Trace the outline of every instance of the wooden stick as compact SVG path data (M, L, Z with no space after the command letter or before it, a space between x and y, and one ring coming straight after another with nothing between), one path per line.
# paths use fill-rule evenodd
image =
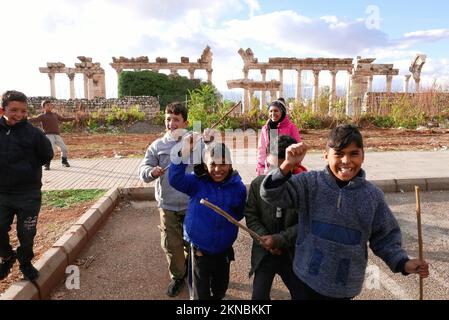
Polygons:
M423 248L422 230L421 219L420 198L420 190L419 186L415 186L416 206L417 221L418 233L419 254L419 260L424 261ZM419 294L420 292L420 300L423 300L423 278L420 277L419 281L420 289Z
M220 118L217 122L213 124L210 128L211 129L215 128L218 124L220 124L222 120L230 114L237 106L241 105L241 101L240 101L234 105L227 113Z
M240 228L246 231L253 237L260 242L262 241L262 238L256 233L255 232L244 225L243 225L236 220L230 215L226 212L217 206L204 199L200 199L200 203L210 208L227 219L227 220L235 225Z

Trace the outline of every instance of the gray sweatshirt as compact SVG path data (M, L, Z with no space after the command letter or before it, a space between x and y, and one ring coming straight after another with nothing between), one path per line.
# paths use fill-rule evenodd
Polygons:
M155 180L150 173L153 168L157 166L164 168L168 167L170 164L170 153L172 149L178 142L172 138L168 131L163 137L154 141L148 148L139 168L139 175L141 180L147 183ZM155 189L155 197L158 203L158 206L164 209L176 211L186 210L188 205L189 197L173 188L169 183L168 178L168 170L161 176L157 179ZM193 166L189 165L185 172L193 172Z
M360 293L364 280L368 254L367 249L368 242L373 252L383 260L393 272L399 272L402 264L409 258L401 246L401 233L397 222L385 201L382 191L373 184L367 181L363 171L343 188L339 188L335 179L327 168L322 171L311 171L297 175L284 177L278 168L264 179L260 192L262 198L273 206L285 208L297 208L299 212L298 234L293 267L295 274L316 292L326 296L340 298L351 298Z

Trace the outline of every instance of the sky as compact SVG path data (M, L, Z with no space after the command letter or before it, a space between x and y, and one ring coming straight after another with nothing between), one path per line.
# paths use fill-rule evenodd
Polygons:
M50 83L47 75L39 73L39 67L45 67L47 62L61 62L72 68L78 56L90 56L106 70L106 97L117 97L117 75L110 65L113 57L127 57L148 56L151 62L157 57L167 57L169 61L179 62L181 56L188 56L192 62L199 58L206 45L210 45L213 55L213 82L220 91L227 91L226 80L243 78L243 62L238 53L239 48L251 48L260 62L268 61L269 57L326 58L355 58L359 56L376 58L375 63L393 63L401 72L394 80L392 89L401 90L404 76L417 53L427 54L427 61L422 70L422 85L449 87L449 2L442 0L417 1L413 0L369 0L306 0L287 1L237 0L127 0L43 0L37 1L17 0L0 2L0 30L1 36L0 91L13 89L22 91L29 96L50 96ZM69 81L66 75L56 75L56 98L69 98ZM292 90L297 75L292 71L285 71L286 96L295 94ZM313 78L310 72L302 72L304 90L311 89ZM82 75L76 75L76 97L83 97ZM375 77L374 90L381 91L385 90L385 77ZM326 71L320 74L320 85L330 85L330 78ZM340 72L337 77L338 86L346 86L346 73ZM266 80L278 78L278 72L269 71ZM196 71L195 76L205 80L207 76L205 71ZM260 72L252 71L249 77L260 81ZM181 75L188 75L188 71L181 71Z

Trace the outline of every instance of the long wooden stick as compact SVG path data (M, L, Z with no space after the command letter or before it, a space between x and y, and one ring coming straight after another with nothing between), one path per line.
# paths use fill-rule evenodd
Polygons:
M227 219L229 221L238 227L244 230L257 240L261 242L262 238L255 232L244 225L243 225L236 220L230 215L226 212L217 206L204 199L200 199L200 203L210 208Z
M416 206L417 221L418 233L419 254L419 259L420 261L424 261L423 248L422 229L421 220L420 197L420 190L419 186L415 186ZM419 281L420 289L420 300L423 300L423 278L420 277Z
M241 105L241 101L240 101L237 103L224 115L216 122L209 128L211 129L215 128L218 124L220 124L222 120L230 114L237 106Z

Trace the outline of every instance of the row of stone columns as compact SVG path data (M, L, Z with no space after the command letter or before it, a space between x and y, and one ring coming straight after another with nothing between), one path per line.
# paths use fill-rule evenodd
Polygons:
M83 76L84 80L84 97L87 99L92 99L94 94L94 87L92 75L88 75L84 74ZM74 99L76 98L75 93L75 73L67 73L68 79L69 77L70 93L70 99ZM52 97L56 97L55 74L56 73L48 73L48 76L50 80L50 89L51 95Z

